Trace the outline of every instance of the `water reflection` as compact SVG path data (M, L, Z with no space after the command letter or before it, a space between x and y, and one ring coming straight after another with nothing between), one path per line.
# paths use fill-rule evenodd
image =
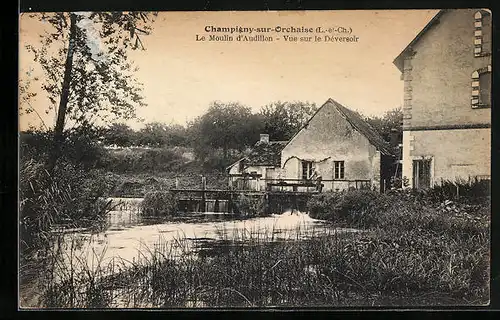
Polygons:
M226 250L231 243L241 243L249 239L263 239L275 241L308 237L332 228L323 221L314 219L303 213L297 212L286 212L282 214L256 218L236 220L232 217L227 215L194 215L178 218L173 221L166 221L158 218L152 219L140 217L139 208L142 198L130 198L124 199L114 198L115 210L110 213L107 219L107 225L104 231L96 233L86 232L76 232L67 235L65 242L69 243L76 240L81 244L76 252L73 248L70 256L78 256L80 261L88 261L88 266L95 265L97 260L105 264L117 258L126 263L132 263L156 249L164 250L168 247L174 254L184 254L194 252L196 248L206 249L212 247L212 254L225 246Z

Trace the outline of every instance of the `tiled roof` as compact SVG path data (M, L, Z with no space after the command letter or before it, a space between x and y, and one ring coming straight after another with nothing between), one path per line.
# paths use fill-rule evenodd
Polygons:
M311 120L319 113L321 109L328 105L335 107L338 112L342 114L349 123L359 132L368 139L370 143L378 149L382 154L387 155L394 155L394 152L390 146L389 142L385 141L376 130L371 127L367 122L363 120L359 114L350 110L334 100L330 98L322 105L308 121L287 143L291 143L294 138L305 128L306 128Z
M376 130L372 127L364 120L363 120L359 114L343 106L339 103L332 99L329 99L329 102L333 103L337 109L355 129L367 138L373 146L375 146L382 154L389 155L393 155L394 153L391 148L389 142L385 141Z
M254 146L248 156L244 158L245 164L249 165L262 166L266 165L279 167L281 160L281 151L285 145L286 145L287 141L271 141L268 143L258 141Z

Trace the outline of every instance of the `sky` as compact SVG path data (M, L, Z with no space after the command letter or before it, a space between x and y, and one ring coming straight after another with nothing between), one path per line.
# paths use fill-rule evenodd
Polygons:
M400 72L392 63L394 59L429 21L438 10L337 10L330 11L199 12L160 12L153 26L152 34L142 38L146 51L138 50L130 53L130 57L139 68L137 78L143 83L146 106L137 110L137 114L145 122L127 121L134 129L138 129L147 122L155 121L182 124L206 112L212 101L232 102L237 101L258 111L260 107L275 101L309 101L321 106L329 97L351 109L359 111L366 115L380 115L403 104L403 83L400 79ZM297 33L268 33L276 40L272 42L196 41L196 37L209 36L205 30L205 26L271 28L278 27L332 28L340 26L353 31L347 36L357 36L357 42L292 42L284 40L284 35L305 36ZM43 28L38 20L21 14L20 21L20 78L28 77L24 71L34 67L33 57L24 48L24 44L37 43ZM38 84L33 84L32 90L40 94L31 103L48 126L54 126L54 112L44 113L45 107L49 104ZM20 115L20 129L24 130L30 125L38 125L41 121L36 114ZM312 33L324 39L325 34ZM209 33L217 36L224 33ZM344 36L339 33L330 36ZM232 33L233 39L239 34Z

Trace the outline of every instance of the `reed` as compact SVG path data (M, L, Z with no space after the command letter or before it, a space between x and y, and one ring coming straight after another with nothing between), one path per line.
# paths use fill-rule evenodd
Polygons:
M152 248L145 248L134 261L115 260L96 269L85 265L79 273L68 264L62 276L65 280L43 292L47 306L68 307L146 307L161 308L196 307L268 307L404 305L476 305L488 302L488 242L487 229L472 237L455 237L453 233L441 234L419 228L388 231L378 228L362 232L349 232L324 228L314 228L297 225L295 229L281 232L273 227L266 230L251 229L219 230L218 240L203 246L193 246L193 241L181 235L173 242L160 242Z

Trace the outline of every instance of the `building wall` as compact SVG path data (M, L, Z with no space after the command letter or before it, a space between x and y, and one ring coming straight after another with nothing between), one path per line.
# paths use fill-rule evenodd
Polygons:
M439 19L439 23L427 30L413 48L414 53L407 55L404 61L403 78L404 82L403 159L403 176L407 177L412 186L413 161L424 157L432 159L431 166L431 185L444 180L467 179L471 176L490 174L490 153L491 147L490 136L491 108L472 108L471 102L472 94L472 75L474 71L488 67L491 63L491 55L474 56L475 24L474 15L478 10L462 9L445 12ZM491 32L491 26L485 18L481 33L487 38ZM487 52L489 46L484 46Z
M368 139L353 128L333 106L328 102L311 120L306 128L299 132L282 151L281 160L284 179L301 179L302 173L301 160L314 161L324 180L334 179L334 161L345 161L345 180L372 180L376 189L378 187L380 168L380 155L376 148L369 143ZM333 189L344 189L348 187L348 183L335 183ZM332 183L325 182L324 190L332 190Z
M411 186L413 182L412 171L412 161L424 158L431 158L431 184L438 184L443 180L450 180L454 181L456 178L467 179L475 176L490 175L491 163L491 159L490 155L491 149L491 129L467 129L465 130L444 130L422 131L405 131L403 137L405 147L403 150L404 154L403 159L403 175L408 178Z
M249 185L251 190L261 191L265 190L266 182L265 178L272 179L278 178L280 174L280 169L270 166L250 166L245 168L244 172L239 171L239 161L230 168L229 173L230 176L235 176L234 179L237 179L236 175L244 173L248 173L255 172L262 175L262 178L257 178L249 180ZM271 168L273 170L267 170Z
M491 64L491 56L475 57L474 52L474 14L478 10L464 9L445 12L440 18L439 23L430 28L426 32L414 46L414 54L407 56L404 62L403 78L405 82L404 103L404 127L408 128L420 126L453 125L477 123L482 124L491 122L490 108L476 109L471 108L472 80L472 72ZM486 33L491 32L491 27L484 25L482 32Z

